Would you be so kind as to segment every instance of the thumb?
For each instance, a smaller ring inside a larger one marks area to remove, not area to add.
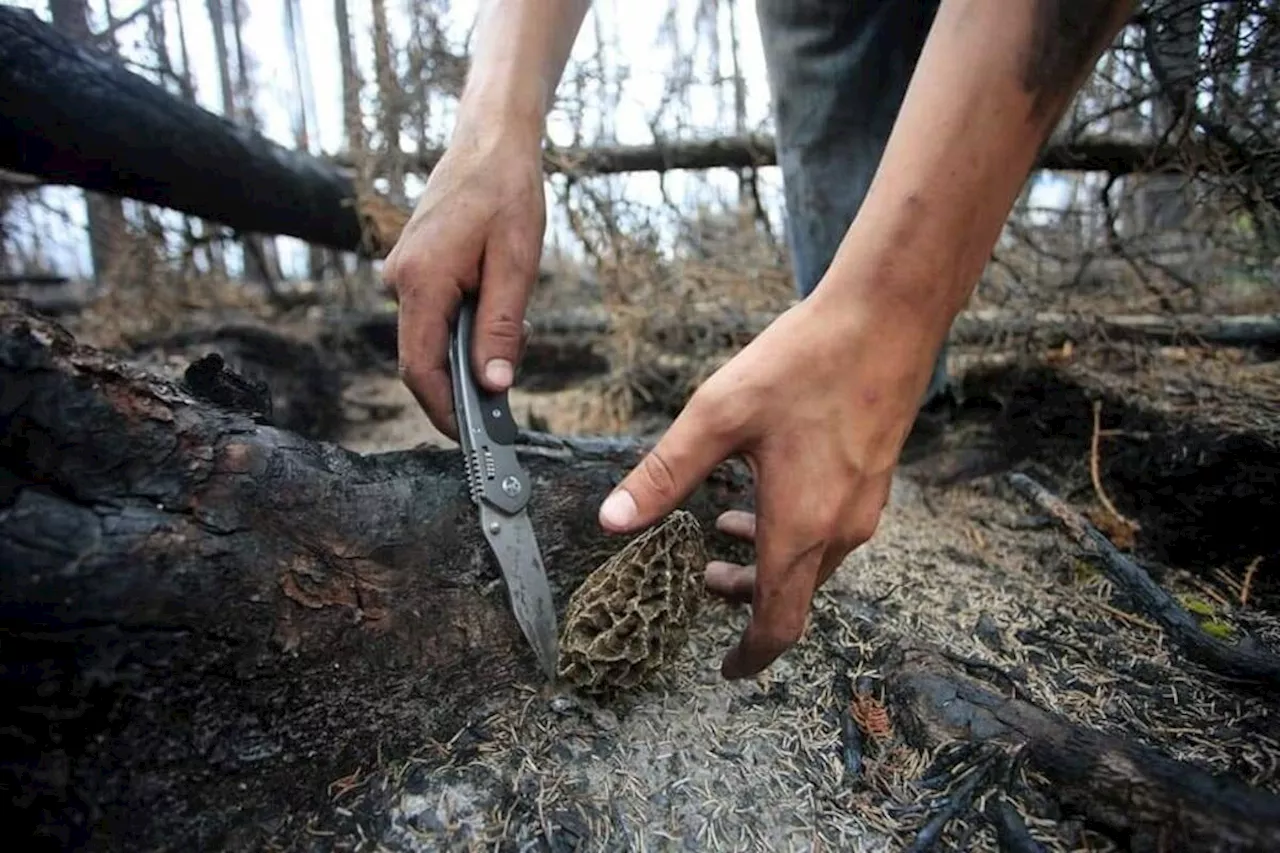
[[[536,252],[532,264],[520,262],[521,253],[497,246],[491,241],[486,254],[476,310],[472,354],[475,373],[482,385],[491,393],[506,391],[514,382],[515,368],[521,358],[525,336],[524,319],[528,297],[537,269]]]
[[[627,475],[602,503],[599,512],[599,523],[606,532],[627,533],[647,527],[677,508],[734,448],[731,434],[710,428],[705,413],[708,409],[692,400],[656,444]]]

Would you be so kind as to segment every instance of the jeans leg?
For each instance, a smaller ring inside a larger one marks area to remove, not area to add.
[[[756,7],[771,91],[787,215],[786,233],[799,296],[808,297],[827,270],[871,183],[940,0],[757,0]],[[947,386],[945,345],[939,355],[924,403],[934,400]]]

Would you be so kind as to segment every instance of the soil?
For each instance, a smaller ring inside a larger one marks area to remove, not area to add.
[[[332,808],[276,838],[280,848],[418,850],[899,850],[911,843],[944,793],[926,786],[936,754],[912,746],[889,713],[878,725],[861,719],[862,755],[853,763],[847,748],[848,700],[841,685],[876,679],[876,650],[896,642],[924,643],[1004,675],[1021,695],[1068,720],[1135,739],[1202,768],[1234,774],[1262,789],[1280,794],[1280,708],[1273,697],[1245,689],[1187,662],[1067,538],[1004,482],[1003,473],[1014,468],[1031,473],[1102,525],[1109,518],[1089,472],[1094,400],[1100,403],[1099,481],[1118,513],[1138,523],[1131,549],[1159,582],[1236,641],[1280,651],[1280,536],[1274,529],[1280,454],[1280,365],[1271,354],[1189,349],[1132,353],[1097,346],[985,368],[976,356],[960,371],[957,411],[941,436],[925,441],[901,470],[875,538],[854,553],[817,597],[806,638],[759,678],[729,683],[718,677],[719,661],[745,623],[745,610],[718,603],[705,612],[677,666],[645,689],[599,702],[532,684],[494,700],[450,739],[332,781]],[[399,416],[351,425],[340,442],[362,451],[440,442],[393,375],[371,375],[349,380],[346,399]],[[1033,778],[1011,801],[1036,841],[1049,850],[1126,850],[1125,842],[1062,810]],[[512,396],[518,421],[551,417],[553,430],[572,431],[582,392]],[[935,849],[996,850],[996,834],[976,811],[952,820]]]

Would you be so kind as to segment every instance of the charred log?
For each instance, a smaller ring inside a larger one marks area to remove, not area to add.
[[[897,722],[915,747],[930,749],[953,741],[992,742],[1017,750],[1026,768],[1047,780],[1052,787],[1047,793],[1069,814],[1078,815],[1128,841],[1129,850],[1275,850],[1280,843],[1280,798],[1228,775],[1214,774],[1129,739],[1088,729],[1030,703],[994,691],[934,651],[911,648],[890,655],[884,669],[887,694]]]
[[[67,848],[87,842],[104,849],[253,848],[258,831],[302,833],[309,810],[324,801],[328,784],[432,737],[445,737],[518,682],[537,683],[537,666],[511,616],[497,568],[479,533],[456,451],[430,449],[360,456],[201,402],[180,386],[76,343],[62,328],[0,302],[0,625],[3,629],[4,753],[0,766],[6,788],[23,793],[7,803],[6,826]],[[595,525],[595,507],[643,448],[627,442],[561,440],[545,436],[520,445],[537,491],[531,510],[559,606],[587,573],[618,546]],[[738,467],[721,467],[686,505],[708,525],[718,510],[743,500],[748,480]]]
[[[349,176],[337,165],[284,147],[186,101],[127,69],[119,59],[63,36],[28,11],[0,5],[0,129],[0,168],[103,193],[161,205],[247,232],[288,234],[313,244],[348,250],[378,250],[376,235],[369,241],[357,210],[357,193]]]
[[[1097,561],[1107,575],[1143,615],[1160,625],[1186,657],[1222,675],[1260,684],[1272,690],[1280,683],[1280,658],[1265,651],[1230,644],[1211,636],[1200,628],[1195,618],[1169,593],[1157,584],[1141,566],[1124,554],[1084,516],[1070,508],[1063,500],[1023,472],[1008,474],[1008,480],[1018,492],[1053,518],[1090,557]]]

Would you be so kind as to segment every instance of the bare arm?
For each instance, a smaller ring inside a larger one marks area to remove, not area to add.
[[[476,22],[477,44],[472,56],[466,85],[461,98],[457,130],[471,138],[488,134],[515,134],[535,144],[540,142],[545,118],[553,102],[554,94],[590,4],[590,0],[482,0]]]
[[[398,335],[401,376],[435,427],[456,438],[447,355],[450,323],[463,293],[479,293],[472,358],[478,378],[492,392],[509,388],[522,347],[525,306],[537,274],[545,227],[545,210],[541,148],[545,118],[590,0],[483,0],[477,18],[478,39],[448,150],[431,174],[414,213],[383,267],[383,277],[400,302]]]
[[[732,455],[745,456],[756,476],[756,513],[725,513],[720,528],[754,542],[756,567],[714,562],[706,568],[707,585],[731,600],[751,602],[751,617],[741,639],[721,663],[724,676],[741,678],[761,671],[802,636],[815,590],[876,530],[903,442],[915,418],[938,350],[953,318],[970,294],[1044,138],[1133,6],[1133,0],[943,0],[873,184],[839,251],[815,293],[788,310],[702,385],[660,441],[606,500],[599,515],[606,530],[626,532],[650,525],[680,503],[718,462]]]
[[[879,169],[859,217],[849,231],[824,285],[842,300],[891,300],[905,304],[914,313],[926,308],[936,334],[941,337],[970,294],[1043,142],[1136,4],[1130,0],[943,0],[914,74]],[[870,283],[851,266],[871,261],[881,275]]]

